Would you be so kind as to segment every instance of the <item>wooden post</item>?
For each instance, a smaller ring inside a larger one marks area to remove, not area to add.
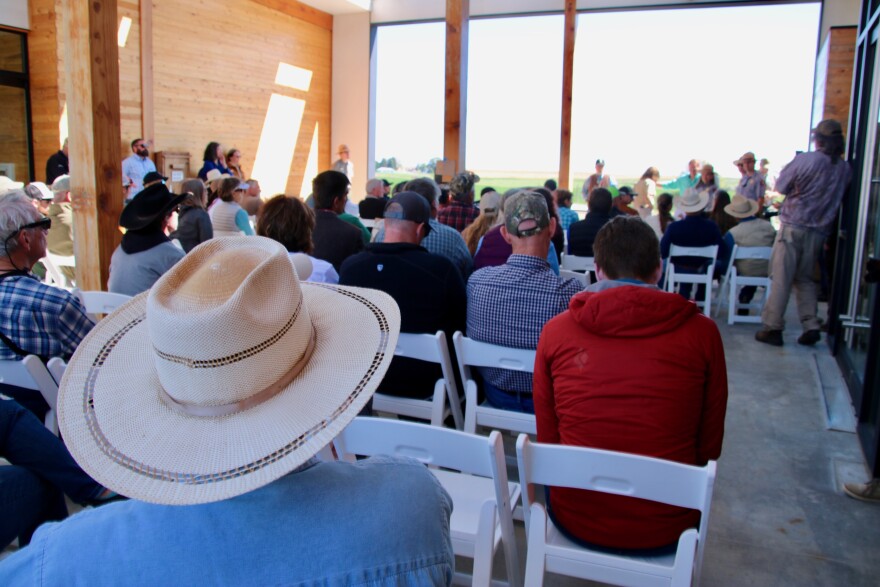
[[[446,50],[445,75],[444,159],[455,162],[455,170],[459,172],[465,170],[466,158],[465,140],[466,128],[467,79],[469,0],[446,0]]]
[[[117,226],[123,202],[119,143],[121,135],[117,33],[117,8],[115,0],[62,0],[62,7],[67,58],[67,92],[72,205],[74,209],[76,272],[77,285],[84,290],[101,290],[105,288],[109,274],[110,258],[121,237]]]
[[[577,17],[576,10],[576,0],[565,0],[564,48],[563,61],[563,72],[560,149],[559,187],[568,190],[572,184],[571,159],[571,138],[573,71]]]

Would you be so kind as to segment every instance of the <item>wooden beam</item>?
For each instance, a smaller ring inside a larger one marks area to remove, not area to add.
[[[76,277],[77,285],[83,290],[100,290],[105,288],[109,274],[110,256],[120,240],[118,221],[122,208],[120,137],[119,66],[118,61],[116,0],[62,0],[65,39],[67,50],[67,90],[70,166],[75,171],[70,178],[75,233]]]
[[[152,0],[141,0],[139,5],[140,13],[140,55],[141,77],[142,137],[151,143],[151,147],[155,146],[154,106],[153,95],[153,59]],[[155,152],[155,148],[151,148],[151,152]]]
[[[563,59],[563,69],[560,148],[559,188],[569,190],[572,184],[571,163],[571,135],[574,58],[577,19],[576,6],[576,0],[565,0],[564,48]]]
[[[455,162],[456,173],[465,170],[466,162],[465,134],[466,130],[467,78],[469,11],[469,0],[446,0],[446,40],[445,85],[444,148],[444,159]]]
[[[333,15],[297,1],[295,0],[252,0],[253,2],[293,17],[310,23],[330,31],[333,31]]]

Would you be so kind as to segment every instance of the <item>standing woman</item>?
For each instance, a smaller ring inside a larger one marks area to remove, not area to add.
[[[247,214],[241,207],[240,203],[244,194],[249,187],[247,183],[241,182],[238,178],[231,177],[221,180],[218,190],[218,198],[215,204],[210,209],[209,214],[213,228],[214,236],[230,236],[243,234],[248,235],[255,235]]]
[[[186,179],[182,185],[182,191],[186,197],[180,205],[177,228],[170,236],[171,240],[176,238],[187,253],[201,243],[213,237],[213,228],[211,220],[206,210],[207,202],[207,193],[204,183],[199,179]]]
[[[246,181],[247,179],[240,164],[242,156],[241,151],[235,148],[232,148],[226,154],[226,163],[232,176],[237,177],[242,181]]]
[[[207,179],[207,174],[210,170],[215,169],[223,173],[232,175],[226,165],[224,150],[221,144],[216,142],[209,142],[206,148],[203,157],[203,165],[198,173],[198,177],[204,181]]]
[[[633,204],[640,216],[644,219],[652,215],[656,199],[656,186],[660,176],[658,169],[652,166],[645,171],[633,188],[636,193],[636,197]]]

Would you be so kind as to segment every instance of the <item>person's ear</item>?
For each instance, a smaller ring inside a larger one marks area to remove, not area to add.
[[[596,266],[596,271],[595,269],[597,280],[597,281],[601,281],[607,279],[606,275],[604,273],[603,269],[597,265]]]
[[[550,219],[549,227],[549,231],[551,238],[555,233],[557,222],[555,216],[551,216]]]

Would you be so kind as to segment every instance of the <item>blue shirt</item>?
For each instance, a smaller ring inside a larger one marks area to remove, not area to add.
[[[558,210],[563,231],[567,231],[572,224],[580,219],[577,213],[571,209],[566,207],[559,207]]]
[[[12,275],[0,280],[0,330],[22,350],[41,357],[69,357],[94,325],[77,297],[65,290],[44,284],[31,275]],[[19,356],[0,341],[0,360],[21,360]]]
[[[764,196],[766,188],[763,176],[756,172],[751,175],[744,175],[737,186],[735,194],[753,201],[760,201]]]
[[[512,254],[504,265],[482,268],[473,273],[467,285],[467,336],[475,340],[503,346],[525,349],[536,349],[540,333],[547,321],[568,308],[570,298],[582,289],[577,279],[564,280],[553,273],[547,261],[533,256]],[[511,392],[532,392],[532,374],[492,368],[480,370],[484,378],[497,388]]]
[[[450,259],[458,269],[465,282],[473,271],[473,260],[461,234],[453,228],[442,224],[435,219],[430,219],[431,232],[422,240],[421,245],[430,252]],[[384,242],[384,226],[378,232],[374,242]]]
[[[133,196],[143,190],[143,180],[145,175],[152,171],[156,171],[156,167],[152,160],[147,157],[141,157],[134,153],[122,161],[122,171],[123,181],[127,178],[135,185],[130,195]]]
[[[0,562],[0,585],[318,585],[425,586],[450,584],[454,570],[454,556],[448,531],[452,500],[426,467],[414,460],[376,456],[356,463],[333,462],[317,464],[286,476],[252,492],[228,500],[192,506],[165,506],[131,500],[84,511],[60,523],[47,523],[37,530],[30,545]]]
[[[851,170],[849,164],[841,160],[834,163],[827,154],[820,152],[810,152],[797,155],[781,172],[776,182],[776,190],[786,196],[780,209],[779,218],[784,225],[810,230],[815,230],[827,235],[837,215],[838,208],[851,178]]]

